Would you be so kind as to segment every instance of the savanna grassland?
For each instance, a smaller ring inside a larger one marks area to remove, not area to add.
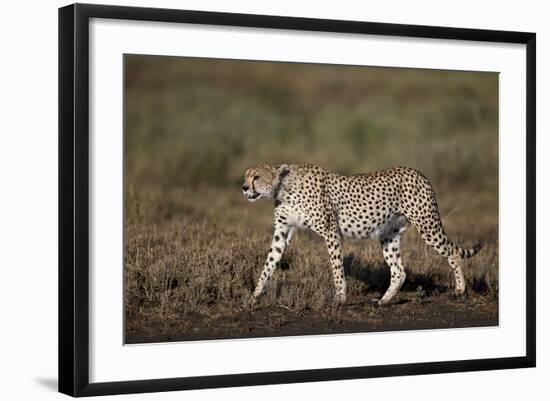
[[[498,325],[498,74],[485,73],[214,60],[139,56],[125,56],[125,240],[124,289],[126,343],[141,342],[434,328]],[[419,169],[429,178],[438,197],[440,211],[447,234],[457,244],[467,247],[481,241],[486,245],[476,257],[463,261],[468,290],[464,298],[451,298],[453,278],[446,260],[427,247],[412,227],[404,234],[402,255],[408,276],[393,305],[383,308],[370,304],[389,286],[389,274],[377,241],[344,242],[344,260],[348,286],[347,304],[336,306],[328,255],[323,241],[309,232],[297,231],[264,296],[251,308],[247,303],[260,273],[271,242],[273,201],[249,203],[241,193],[243,170],[257,163],[314,163],[341,174],[365,172],[401,165]]]

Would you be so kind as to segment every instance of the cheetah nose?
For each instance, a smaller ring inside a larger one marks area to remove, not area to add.
[[[242,187],[243,191],[247,192],[246,191],[250,188],[249,187],[248,185],[243,185]]]

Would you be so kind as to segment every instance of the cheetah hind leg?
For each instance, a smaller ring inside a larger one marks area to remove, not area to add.
[[[327,247],[329,253],[333,276],[333,279],[336,292],[336,300],[338,304],[345,304],[346,298],[346,280],[344,272],[343,260],[339,234],[334,230],[324,235]]]
[[[402,263],[400,252],[400,242],[401,234],[396,234],[392,237],[382,237],[380,240],[385,260],[390,269],[391,278],[390,279],[390,285],[380,300],[373,300],[379,305],[387,305],[403,285],[406,277],[406,273]]]
[[[452,295],[457,296],[463,295],[465,291],[465,282],[460,256],[453,254],[447,258],[449,264],[453,273],[455,280],[455,287],[454,291]]]
[[[429,245],[438,253],[442,256],[446,258],[454,277],[455,285],[453,296],[459,296],[465,294],[466,284],[464,276],[461,259],[474,256],[481,248],[483,245],[479,244],[470,249],[462,249],[450,241],[443,229],[441,223],[438,219],[433,225],[424,228],[420,226],[419,230],[423,239]]]

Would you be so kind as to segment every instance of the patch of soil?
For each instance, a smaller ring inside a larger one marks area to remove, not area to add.
[[[181,316],[162,317],[157,315],[143,316],[139,315],[127,316],[125,344],[159,342],[245,338],[370,332],[495,326],[498,325],[498,299],[478,295],[456,298],[450,297],[446,294],[418,298],[418,294],[402,293],[398,299],[390,305],[385,307],[376,306],[363,299],[350,299],[346,304],[326,312],[304,311],[296,311],[284,306],[251,307],[230,313],[210,311],[206,313]]]

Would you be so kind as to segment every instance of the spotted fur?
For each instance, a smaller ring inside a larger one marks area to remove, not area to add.
[[[391,278],[389,288],[377,303],[386,305],[403,285],[406,275],[401,258],[400,241],[402,234],[412,223],[426,243],[447,259],[455,278],[455,294],[464,294],[465,282],[460,259],[475,255],[481,248],[480,244],[468,249],[459,248],[446,235],[442,225],[434,192],[427,178],[415,169],[400,167],[371,173],[344,176],[328,172],[315,165],[284,165],[278,166],[261,165],[245,170],[243,192],[249,201],[254,201],[263,198],[275,198],[274,233],[271,247],[253,295],[253,301],[264,292],[267,283],[276,268],[296,228],[312,230],[323,238],[328,249],[338,302],[344,302],[346,297],[346,282],[344,274],[341,239],[379,239],[384,257],[390,269]]]

